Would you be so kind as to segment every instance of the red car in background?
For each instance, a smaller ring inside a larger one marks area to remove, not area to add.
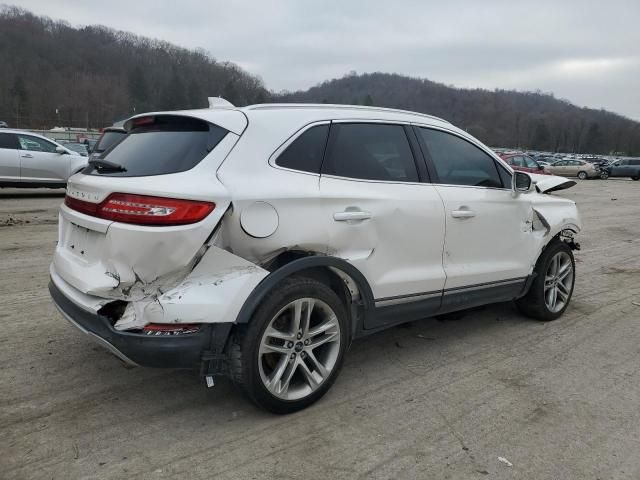
[[[530,173],[550,175],[550,173],[544,171],[543,167],[532,158],[522,153],[504,153],[499,156],[515,170]]]

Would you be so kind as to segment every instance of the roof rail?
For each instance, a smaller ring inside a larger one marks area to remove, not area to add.
[[[257,104],[244,107],[248,110],[285,109],[289,108],[294,109],[298,108],[301,109],[307,108],[318,109],[346,109],[389,112],[394,113],[400,113],[424,117],[444,122],[450,124],[450,122],[437,116],[406,110],[390,108],[370,106],[349,105],[341,104],[324,104],[302,103],[266,103],[264,104]]]

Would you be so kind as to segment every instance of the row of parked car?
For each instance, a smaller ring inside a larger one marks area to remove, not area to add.
[[[507,162],[513,169],[530,173],[544,174],[568,177],[576,177],[582,180],[593,178],[606,179],[610,177],[628,177],[636,181],[640,179],[640,159],[619,159],[611,161],[597,157],[573,158],[542,157],[546,159],[554,159],[550,162],[519,152],[506,152],[499,154],[501,158]]]

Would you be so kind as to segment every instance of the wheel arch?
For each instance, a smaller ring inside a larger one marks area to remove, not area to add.
[[[342,286],[344,290],[335,292],[346,302],[350,302],[352,306],[356,305],[366,310],[373,308],[374,304],[373,294],[370,285],[362,273],[355,267],[345,260],[338,257],[301,252],[286,252],[286,256],[271,262],[276,268],[260,282],[245,301],[236,319],[236,324],[245,324],[249,323],[253,314],[267,294],[279,283],[290,276],[303,274],[323,281],[335,291],[338,285]],[[350,305],[344,304],[348,312],[352,316]],[[352,322],[351,329],[353,333],[357,322]]]

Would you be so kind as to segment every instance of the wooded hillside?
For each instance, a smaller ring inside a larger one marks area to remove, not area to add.
[[[500,90],[460,89],[422,79],[387,73],[353,74],[325,82],[305,91],[278,94],[269,92],[258,77],[246,72],[233,63],[216,61],[204,50],[188,50],[169,43],[99,26],[73,27],[66,23],[36,16],[17,7],[0,7],[0,119],[17,128],[50,128],[54,126],[103,127],[133,114],[147,111],[206,107],[208,96],[220,95],[238,106],[267,101],[348,103],[400,108],[427,113],[445,118],[490,145],[551,151],[600,153],[623,152],[629,155],[640,155],[640,123],[610,112],[578,107],[549,94]]]
[[[273,100],[288,102],[346,103],[398,108],[427,113],[441,117],[464,129],[487,144],[496,147],[509,147],[547,151],[596,153],[624,152],[629,155],[640,155],[640,123],[607,111],[578,107],[565,100],[556,99],[550,94],[501,90],[465,89],[454,88],[424,79],[412,78],[396,74],[372,73],[359,75],[351,74],[339,79],[330,80],[308,90],[278,95]]]
[[[0,119],[15,127],[50,128],[56,125],[83,127],[102,127],[131,114],[153,110],[207,107],[207,97],[220,95],[239,105],[264,102],[269,95],[260,79],[227,62],[218,62],[203,51],[192,51],[161,41],[137,36],[131,33],[113,30],[100,26],[74,28],[66,23],[36,16],[17,7],[0,7]]]

